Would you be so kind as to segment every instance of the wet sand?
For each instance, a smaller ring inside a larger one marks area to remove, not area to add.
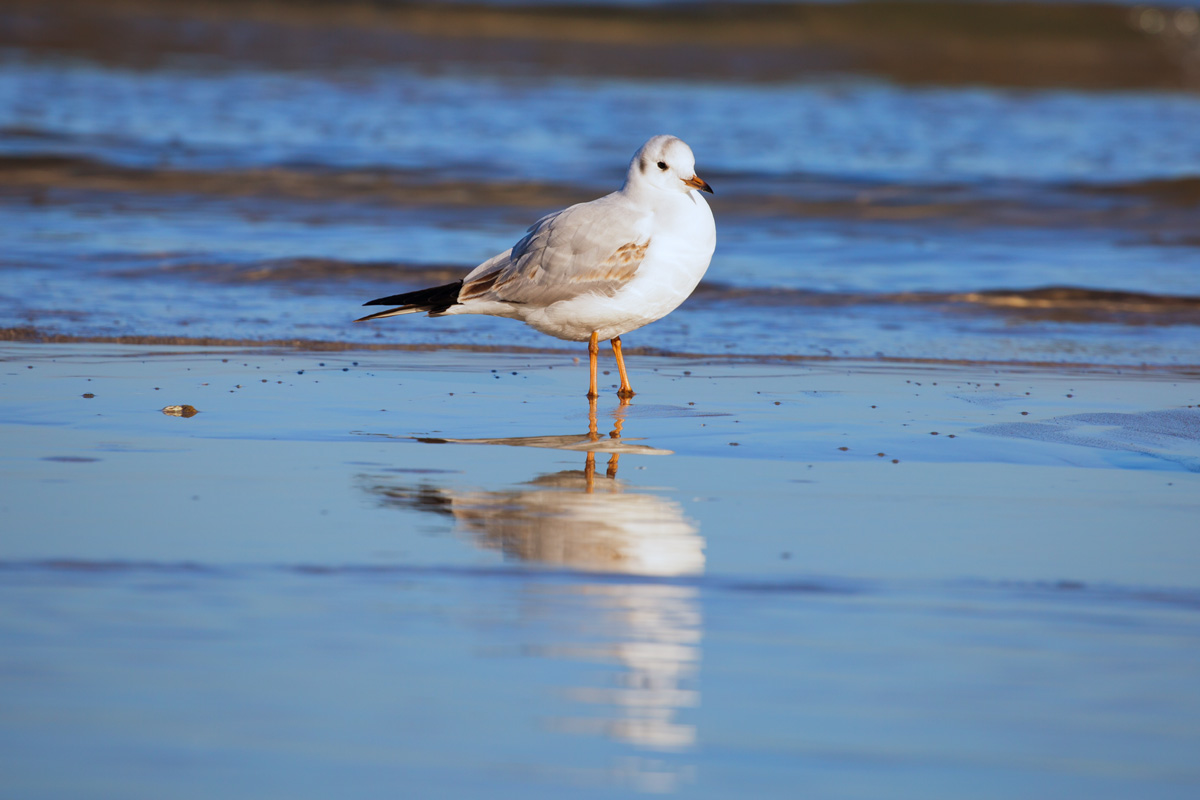
[[[666,493],[718,543],[738,529],[738,570],[948,578],[1103,581],[1195,587],[1199,555],[1189,539],[1200,502],[1200,393],[1192,370],[828,361],[773,363],[638,356],[634,362],[635,399],[626,407],[608,395],[597,404],[595,442],[590,444],[585,364],[566,354],[374,351],[310,352],[271,348],[181,348],[77,343],[4,345],[5,528],[45,533],[11,538],[4,558],[303,563],[392,563],[371,549],[395,534],[387,507],[429,512],[429,506],[388,500],[387,481],[428,485],[446,497],[431,510],[457,517],[457,493],[525,485],[540,475],[584,468],[586,451],[601,454],[595,491]],[[907,537],[940,542],[935,559],[881,557],[878,547],[900,521]],[[329,528],[363,532],[312,551],[278,531]],[[1177,544],[1187,556],[1151,567],[1146,558],[1145,520],[1151,520],[1162,549]],[[630,445],[614,481],[603,474],[615,430]],[[1028,550],[1029,537],[1063,539],[1055,555]],[[1118,548],[1107,555],[1073,546],[1098,535]],[[188,420],[162,414],[162,408],[188,404],[200,412]],[[171,521],[172,535],[159,539],[153,517]],[[277,492],[313,500],[289,508]],[[974,549],[986,539],[988,557]],[[825,534],[841,542],[830,551]]]
[[[798,784],[826,797],[1021,796],[1188,797],[1198,784],[1195,614],[1200,607],[1200,385],[1193,370],[841,361],[797,362],[631,357],[635,401],[623,406],[610,393],[591,410],[584,396],[587,366],[567,354],[5,343],[0,350],[0,639],[4,650],[0,766],[4,787],[22,796],[326,796],[337,788],[415,796],[618,797],[634,792],[720,799],[757,784],[763,797],[787,797]],[[54,767],[67,746],[72,770]]]

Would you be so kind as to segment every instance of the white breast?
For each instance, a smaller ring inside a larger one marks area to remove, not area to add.
[[[699,192],[693,191],[685,195],[679,195],[656,207],[651,240],[644,259],[633,278],[612,296],[585,294],[541,308],[530,308],[521,316],[527,324],[543,333],[567,340],[586,341],[597,330],[601,342],[624,334],[664,317],[680,305],[694,290],[708,269],[716,242],[715,225],[710,208]]]

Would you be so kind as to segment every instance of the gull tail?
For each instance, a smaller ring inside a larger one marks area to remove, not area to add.
[[[380,298],[364,303],[365,306],[376,305],[384,305],[401,306],[386,311],[374,313],[355,320],[359,322],[399,315],[422,312],[428,312],[430,316],[440,315],[452,306],[458,304],[458,297],[464,281],[460,280],[449,284]]]

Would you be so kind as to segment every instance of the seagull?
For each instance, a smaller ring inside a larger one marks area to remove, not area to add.
[[[618,191],[544,216],[510,249],[483,262],[462,279],[445,285],[379,298],[364,304],[398,306],[362,317],[357,322],[422,312],[431,317],[465,314],[481,314],[519,320],[538,331],[563,340],[588,342],[590,369],[589,399],[597,399],[597,362],[600,341],[610,341],[620,376],[619,397],[626,401],[634,395],[624,363],[620,336],[666,316],[688,298],[705,274],[716,245],[714,216],[700,192],[714,193],[711,187],[695,173],[695,158],[688,144],[673,136],[661,135],[649,139],[632,157],[624,183]]]

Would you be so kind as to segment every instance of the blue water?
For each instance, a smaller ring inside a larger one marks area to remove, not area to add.
[[[465,270],[509,246],[544,212],[616,189],[631,153],[651,133],[673,131],[694,146],[700,171],[715,187],[719,242],[704,292],[669,319],[631,337],[629,345],[679,352],[1093,362],[1112,364],[1188,364],[1200,358],[1200,252],[1196,232],[1200,227],[1200,101],[1194,91],[901,84],[854,71],[770,82],[564,74],[530,69],[493,71],[474,61],[369,65],[314,57],[309,66],[163,54],[150,69],[26,47],[9,47],[0,74],[0,148],[13,178],[0,200],[5,239],[0,324],[50,334],[336,341],[561,346],[509,322],[404,320],[353,327],[360,301],[451,279],[428,268]],[[1019,294],[1045,287],[1070,287],[1084,293],[1069,309],[1053,306],[1033,315],[962,299],[966,294],[998,290]],[[1184,306],[1166,314],[1136,312],[1138,297],[1113,305],[1085,293],[1113,291],[1162,297]],[[280,259],[327,259],[335,264],[318,275],[278,269]],[[788,302],[777,290],[806,291],[805,303]],[[821,303],[824,293],[853,295]]]
[[[1200,146],[1190,134],[1200,123],[1200,100],[1188,93],[1029,91],[898,87],[853,77],[782,85],[729,85],[699,82],[497,77],[482,75],[429,75],[403,67],[311,73],[170,68],[148,71],[10,57],[0,87],[4,127],[54,136],[49,147],[38,137],[9,136],[0,152],[58,152],[101,157],[113,163],[139,167],[244,168],[282,164],[423,169],[436,178],[542,181],[602,189],[623,178],[632,139],[638,144],[654,130],[675,130],[691,143],[706,174],[772,178],[802,175],[918,183],[971,183],[1002,178],[1009,181],[1115,183],[1196,175],[1200,170]]]

